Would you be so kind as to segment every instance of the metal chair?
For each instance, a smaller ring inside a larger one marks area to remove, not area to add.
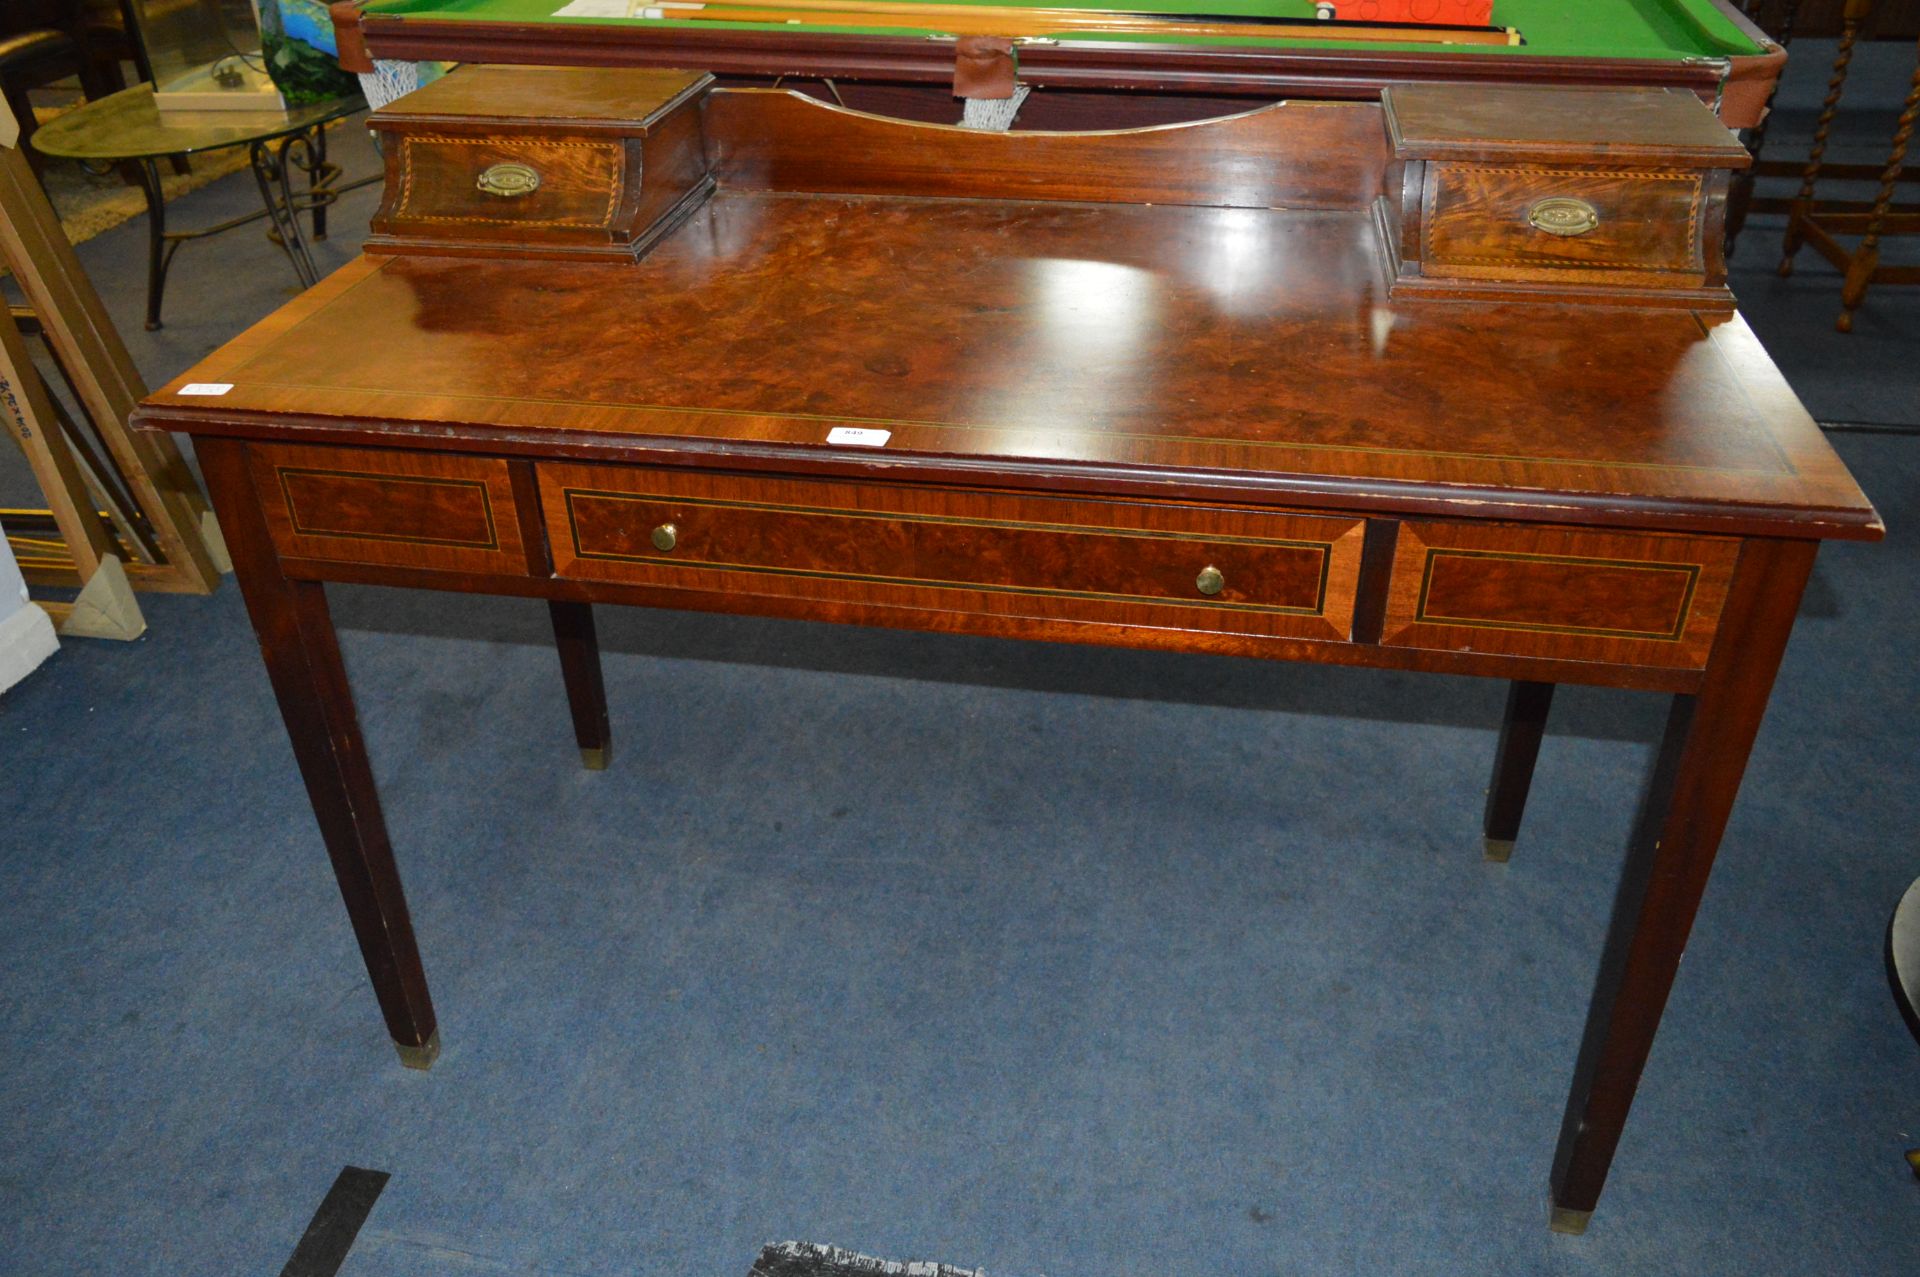
[[[30,90],[86,72],[78,43],[67,33],[52,29],[32,29],[0,37],[0,94],[18,122],[20,146],[37,175],[43,163],[42,158],[28,144],[37,124],[29,96]]]

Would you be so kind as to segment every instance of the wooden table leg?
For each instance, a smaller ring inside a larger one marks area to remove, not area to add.
[[[409,1067],[428,1069],[440,1049],[435,1017],[322,584],[287,579],[281,572],[248,470],[243,444],[206,438],[197,450],[286,727],[374,989],[402,1062]]]
[[[610,726],[593,613],[589,604],[551,599],[548,604],[578,746],[585,766],[592,770],[603,770],[609,765],[611,745]]]
[[[1510,858],[1520,827],[1554,690],[1554,684],[1516,680],[1510,685],[1483,822],[1485,855],[1488,860],[1504,863]]]
[[[1551,1177],[1551,1225],[1557,1232],[1583,1232],[1603,1187],[1742,777],[1818,544],[1755,540],[1745,545],[1730,592],[1722,624],[1700,693],[1676,696],[1624,865]]]

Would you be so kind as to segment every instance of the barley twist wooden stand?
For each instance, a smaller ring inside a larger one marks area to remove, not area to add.
[[[1821,208],[1815,201],[1816,186],[1823,172],[1826,150],[1861,27],[1872,10],[1874,0],[1850,0],[1845,10],[1843,31],[1799,192],[1790,203],[1779,274],[1791,275],[1794,258],[1802,246],[1810,246],[1845,274],[1841,311],[1835,323],[1840,332],[1851,332],[1854,315],[1872,284],[1920,284],[1920,266],[1881,264],[1880,247],[1885,237],[1920,233],[1920,205],[1893,203],[1920,110],[1920,44],[1916,44],[1916,67],[1894,134],[1888,160],[1880,171],[1878,192],[1870,205],[1835,203]],[[1836,236],[1861,234],[1859,245],[1849,251]]]

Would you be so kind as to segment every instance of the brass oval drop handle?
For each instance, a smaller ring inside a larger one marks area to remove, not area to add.
[[[1219,594],[1225,588],[1225,578],[1223,573],[1214,566],[1210,565],[1201,570],[1195,579],[1196,588],[1204,595],[1211,596]]]
[[[1536,202],[1528,209],[1527,220],[1532,227],[1547,234],[1567,238],[1585,235],[1599,226],[1599,215],[1594,206],[1583,200],[1570,197],[1550,197]]]
[[[673,551],[677,544],[677,528],[672,522],[657,526],[651,533],[651,541],[656,548],[663,552]]]
[[[484,193],[501,198],[514,198],[530,195],[539,188],[540,178],[537,172],[527,165],[516,163],[500,163],[491,166],[480,173],[476,181],[476,188]]]

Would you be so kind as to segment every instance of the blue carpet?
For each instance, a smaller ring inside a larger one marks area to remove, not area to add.
[[[581,771],[540,604],[341,587],[335,609],[441,1016],[445,1053],[430,1075],[398,1068],[380,1025],[237,594],[143,598],[151,634],[133,645],[76,641],[0,702],[0,1272],[276,1273],[343,1164],[392,1172],[346,1273],[736,1276],[781,1237],[1032,1275],[1909,1273],[1920,1265],[1920,1193],[1900,1154],[1920,1139],[1919,1054],[1892,1006],[1879,960],[1885,918],[1915,873],[1915,670],[1920,631],[1920,455],[1913,440],[1850,435],[1837,442],[1894,530],[1887,544],[1825,550],[1607,1195],[1586,1238],[1548,1233],[1543,1188],[1629,816],[1661,714],[1660,697],[1566,688],[1554,710],[1527,828],[1510,867],[1480,861],[1477,818],[1503,692],[1497,683],[603,608],[600,615],[616,744],[611,772]],[[151,377],[172,372],[289,289],[291,274],[250,231],[183,253],[165,333],[139,334],[138,227],[90,243],[86,256]],[[250,197],[232,180],[183,201],[182,225]]]

